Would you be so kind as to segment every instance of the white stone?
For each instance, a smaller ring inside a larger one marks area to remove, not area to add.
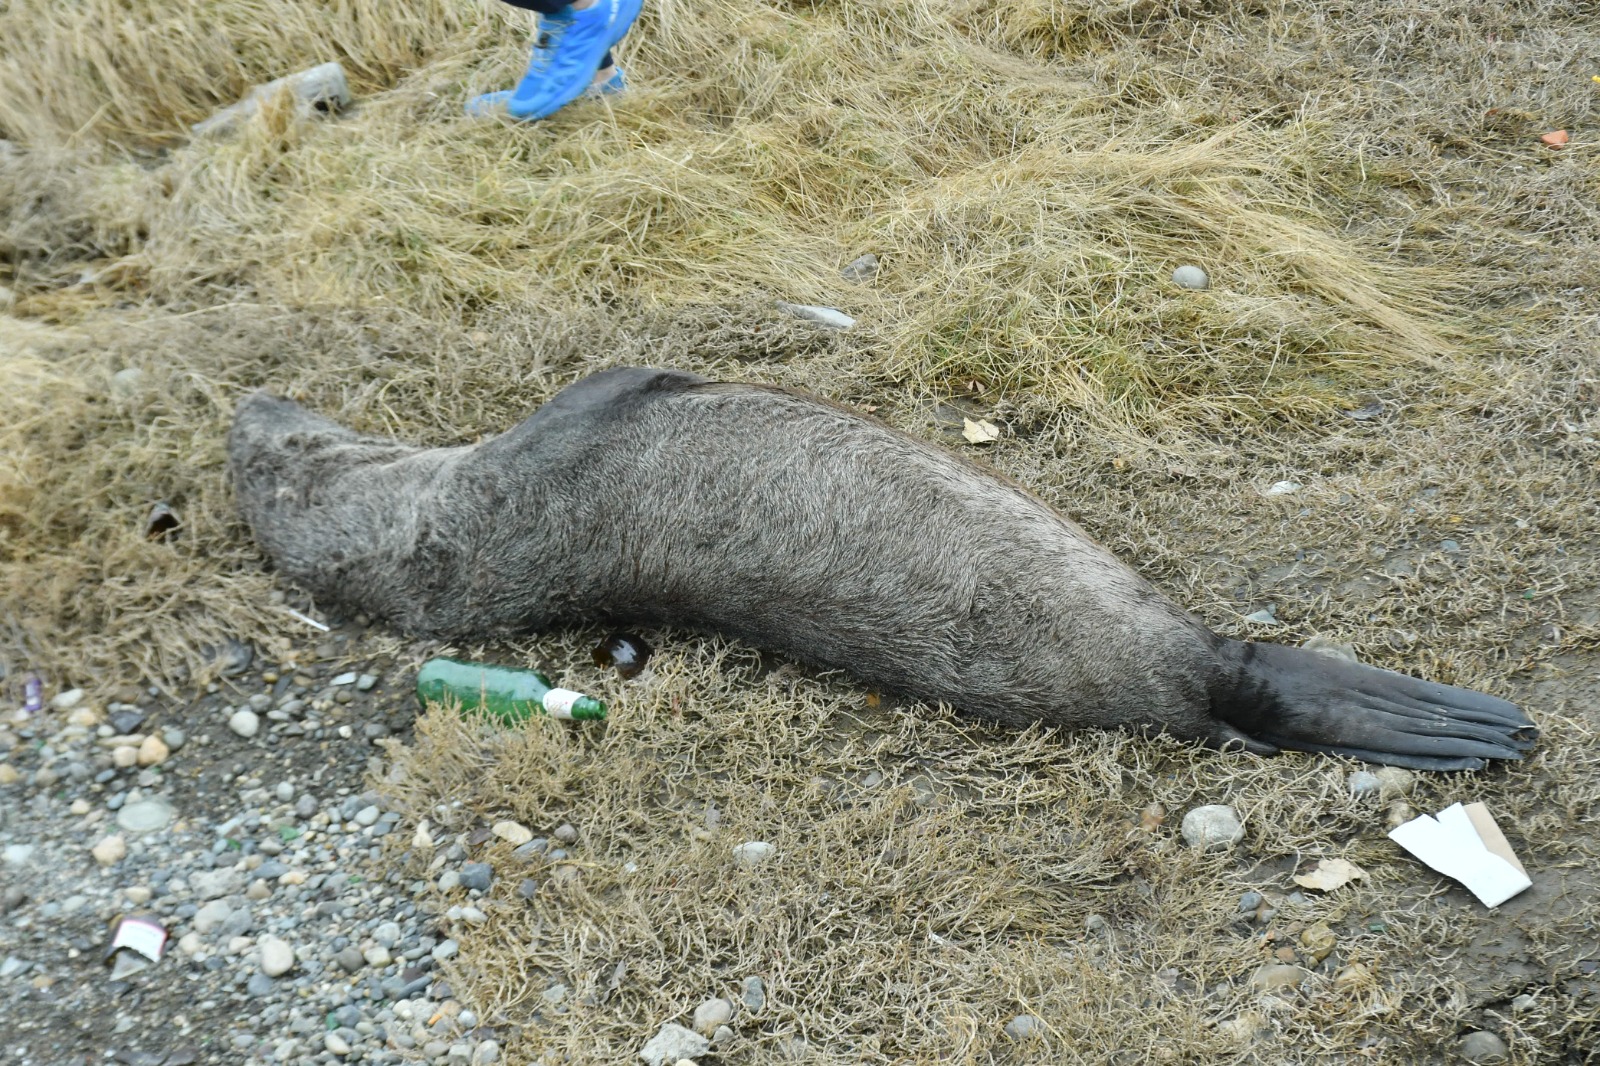
[[[720,998],[713,998],[702,1003],[696,1008],[693,1018],[693,1029],[708,1036],[718,1028],[731,1020],[733,1013],[733,1006],[728,1000]]]
[[[232,913],[232,908],[223,900],[214,900],[207,903],[196,912],[192,920],[194,931],[202,935],[209,935],[220,927]]]
[[[82,688],[73,688],[59,693],[51,699],[50,705],[53,709],[61,711],[69,711],[76,707],[82,702],[86,694]]]
[[[741,865],[750,866],[759,865],[771,859],[776,853],[775,845],[762,841],[750,841],[735,846],[732,850],[734,860]]]
[[[514,846],[519,846],[532,840],[533,834],[528,828],[514,821],[505,820],[494,823],[491,830],[494,834]]]
[[[247,739],[255,736],[259,730],[260,720],[258,715],[247,709],[241,709],[231,716],[228,723],[230,729],[236,734]]]
[[[854,318],[834,308],[814,305],[795,304],[779,300],[776,305],[782,311],[828,329],[839,330],[847,330],[853,327],[856,322]]]
[[[1203,269],[1194,265],[1183,265],[1173,270],[1172,281],[1181,287],[1193,290],[1204,290],[1209,288],[1209,277]]]
[[[260,962],[261,971],[267,976],[275,978],[287,972],[295,966],[295,957],[293,949],[286,942],[272,935],[264,935],[259,942]]]
[[[1244,830],[1238,815],[1229,805],[1205,805],[1191,810],[1185,814],[1181,826],[1181,832],[1186,842],[1192,847],[1208,850],[1231,847],[1243,838]]]
[[[338,62],[328,62],[255,87],[244,99],[219,111],[191,128],[195,136],[231,133],[242,122],[257,113],[262,106],[285,88],[292,94],[301,113],[309,115],[320,109],[335,111],[347,106],[354,100],[345,73]]]
[[[682,1026],[667,1022],[660,1030],[638,1053],[638,1057],[651,1066],[668,1066],[682,1059],[706,1054],[710,1048],[709,1041],[704,1037]]]
[[[127,855],[127,844],[120,835],[112,835],[103,839],[91,848],[91,852],[96,861],[105,866],[109,866],[121,861]]]

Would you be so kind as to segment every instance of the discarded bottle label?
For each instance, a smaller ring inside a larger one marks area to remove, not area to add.
[[[557,688],[543,675],[531,670],[468,662],[446,658],[436,658],[426,662],[417,675],[417,696],[422,703],[457,702],[463,712],[483,712],[506,723],[518,722],[536,714],[564,720],[603,720],[606,715],[605,703],[574,691]]]

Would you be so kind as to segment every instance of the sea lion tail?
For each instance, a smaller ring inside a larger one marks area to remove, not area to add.
[[[1223,651],[1232,668],[1212,696],[1212,715],[1257,742],[1285,749],[1351,756],[1371,762],[1422,770],[1476,770],[1490,759],[1520,759],[1538,737],[1534,724],[1515,704],[1480,692],[1426,681],[1301,648],[1230,640]]]

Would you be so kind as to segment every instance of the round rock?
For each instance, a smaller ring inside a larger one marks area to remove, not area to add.
[[[1004,1027],[1004,1033],[1011,1040],[1020,1042],[1030,1040],[1043,1035],[1044,1031],[1043,1023],[1034,1015],[1015,1015]]]
[[[1502,1038],[1492,1032],[1484,1031],[1476,1031],[1466,1035],[1461,1041],[1458,1048],[1461,1058],[1470,1063],[1481,1064],[1504,1062],[1508,1057],[1508,1046]]]
[[[757,866],[770,860],[776,853],[775,845],[762,841],[750,841],[735,846],[732,850],[734,860],[741,865],[750,866]]]
[[[1191,810],[1183,818],[1181,828],[1182,835],[1189,846],[1205,850],[1225,849],[1239,842],[1244,834],[1242,823],[1234,809],[1226,805],[1206,805]]]
[[[1209,278],[1206,272],[1198,266],[1192,265],[1181,265],[1173,271],[1172,280],[1178,286],[1192,290],[1205,290],[1209,288]]]
[[[120,835],[111,835],[101,840],[91,848],[91,853],[97,862],[104,866],[109,866],[121,861],[127,854],[127,844]]]
[[[261,937],[259,944],[261,972],[270,977],[278,977],[292,969],[296,962],[293,950],[285,941],[271,935]]]
[[[713,998],[702,1003],[696,1008],[693,1018],[693,1029],[707,1036],[732,1019],[733,1005],[727,1000],[720,998]]]
[[[175,812],[171,805],[160,799],[145,799],[137,802],[125,804],[117,813],[116,821],[119,827],[130,832],[144,833],[160,830],[171,824],[175,816]]]
[[[259,716],[254,712],[247,709],[242,709],[235,712],[228,721],[229,728],[237,735],[248,739],[254,737],[259,730],[260,724]]]

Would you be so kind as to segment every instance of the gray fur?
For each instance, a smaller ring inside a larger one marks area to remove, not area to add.
[[[597,374],[566,389],[511,431],[476,446],[424,450],[357,435],[288,401],[257,393],[241,402],[229,440],[230,466],[243,516],[283,574],[325,601],[365,612],[409,633],[459,639],[503,635],[581,622],[665,624],[721,633],[816,665],[844,669],[867,683],[1018,725],[1040,719],[1062,727],[1132,727],[1269,754],[1281,747],[1345,752],[1378,761],[1436,769],[1476,768],[1484,758],[1519,758],[1530,721],[1505,701],[1289,648],[1231,641],[1214,634],[1038,499],[957,458],[834,405],[777,388],[710,382],[687,373],[627,368]]]

